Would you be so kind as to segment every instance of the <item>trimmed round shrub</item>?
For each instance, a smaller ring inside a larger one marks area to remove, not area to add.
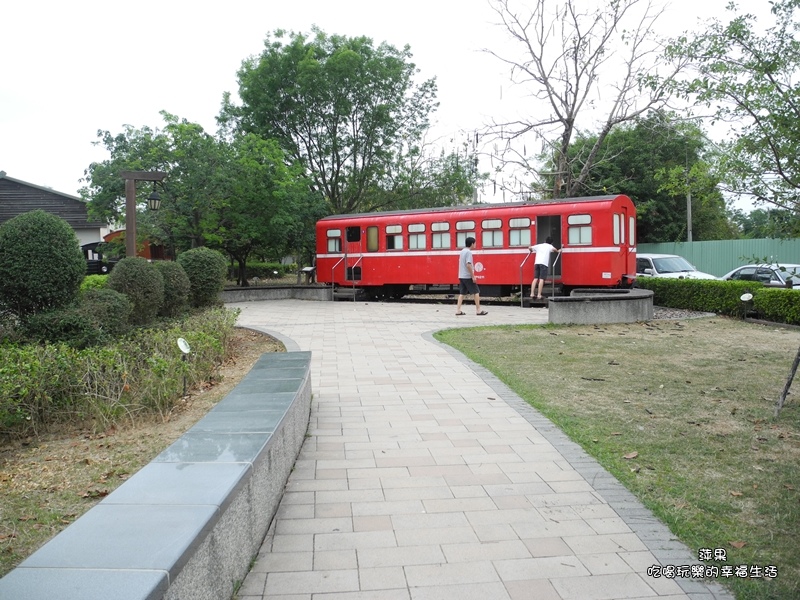
[[[47,311],[66,306],[72,303],[86,274],[87,265],[75,232],[63,219],[39,209],[13,218],[0,225],[0,304],[23,319],[37,312]]]
[[[98,288],[85,291],[80,297],[79,308],[83,313],[91,316],[97,326],[107,338],[115,338],[125,335],[130,329],[131,315],[133,310],[133,306],[128,296],[114,290],[106,288]]]
[[[129,321],[134,325],[144,326],[151,324],[155,319],[162,305],[164,296],[164,283],[163,278],[159,270],[144,258],[138,257],[127,257],[119,261],[108,277],[107,287],[128,297],[133,307]]]
[[[183,267],[190,281],[190,305],[197,308],[214,306],[220,303],[219,295],[224,288],[227,274],[227,260],[221,252],[204,247],[198,247],[179,254],[177,258],[178,263]]]
[[[157,261],[152,263],[160,272],[164,281],[164,299],[159,314],[161,316],[170,317],[174,317],[184,313],[187,309],[189,304],[190,286],[190,281],[184,269],[179,263],[172,261]]]

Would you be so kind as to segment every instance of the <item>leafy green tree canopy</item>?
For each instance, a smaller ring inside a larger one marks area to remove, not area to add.
[[[391,169],[397,145],[404,141],[414,147],[428,126],[429,115],[435,107],[436,80],[430,79],[418,85],[413,80],[417,72],[408,45],[401,50],[385,43],[375,46],[370,38],[328,35],[315,27],[313,37],[278,30],[266,38],[264,52],[245,61],[238,73],[240,106],[233,105],[227,94],[220,120],[230,128],[277,140],[288,156],[302,164],[317,191],[325,197],[333,213],[348,213],[363,210],[368,195]]]
[[[639,242],[649,243],[686,240],[688,227],[686,198],[690,199],[693,240],[729,239],[737,236],[728,219],[724,199],[718,188],[719,181],[709,163],[704,160],[706,140],[701,130],[694,123],[677,120],[676,116],[662,111],[655,111],[648,115],[611,131],[600,146],[595,157],[595,165],[580,191],[583,196],[612,193],[622,193],[631,197],[637,207]],[[596,146],[596,136],[581,136],[569,149],[569,161],[575,170],[582,170],[584,157]]]
[[[800,65],[800,40],[796,39],[800,25],[796,16],[800,0],[776,0],[770,5],[774,23],[763,31],[752,14],[739,14],[737,5],[732,2],[727,6],[732,18],[727,23],[715,17],[709,21],[703,31],[685,34],[672,42],[668,49],[668,55],[677,60],[690,60],[697,75],[687,81],[675,82],[675,88],[685,96],[712,107],[718,121],[730,123],[732,140],[725,144],[722,165],[725,182],[731,192],[765,203],[796,211],[800,210],[800,134],[800,82],[796,79]]]

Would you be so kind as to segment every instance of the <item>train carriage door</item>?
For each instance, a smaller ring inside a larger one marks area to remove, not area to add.
[[[536,220],[536,244],[542,243],[546,242],[547,238],[551,236],[553,247],[562,248],[561,219],[561,215],[552,215],[550,216],[539,216]],[[551,262],[549,275],[554,278],[561,278],[562,260],[556,260],[557,255],[554,254],[551,258]]]
[[[626,206],[619,206],[620,212],[615,212],[612,214],[613,224],[613,245],[619,249],[619,259],[614,268],[615,273],[618,273],[621,277],[619,283],[621,285],[628,285],[628,280],[632,278],[634,274],[630,272],[629,265],[629,261],[631,258],[631,249],[634,245],[635,241],[635,220],[631,219]]]
[[[345,228],[345,245],[344,250],[346,271],[345,280],[354,282],[362,280],[362,268],[361,261],[363,257],[362,236],[361,225],[353,225]]]

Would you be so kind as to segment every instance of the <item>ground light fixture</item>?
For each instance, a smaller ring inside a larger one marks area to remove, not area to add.
[[[182,359],[185,364],[187,356],[190,352],[191,348],[189,344],[183,337],[177,339],[177,344],[182,353]],[[186,369],[184,364],[183,389],[183,395],[185,398],[187,391],[187,386]]]
[[[743,304],[743,318],[746,318],[748,313],[749,305],[753,298],[753,294],[748,292],[741,295],[740,298]]]

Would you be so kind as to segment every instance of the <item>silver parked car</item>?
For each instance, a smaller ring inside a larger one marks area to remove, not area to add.
[[[686,279],[718,279],[715,276],[707,273],[700,272],[684,258],[678,255],[664,254],[637,253],[636,260],[636,265],[637,277],[642,277],[647,276]]]
[[[800,287],[800,265],[796,264],[775,263],[773,264],[765,264],[747,265],[739,267],[724,275],[721,279],[726,280],[753,281],[759,282],[768,287],[789,288],[797,286]]]

